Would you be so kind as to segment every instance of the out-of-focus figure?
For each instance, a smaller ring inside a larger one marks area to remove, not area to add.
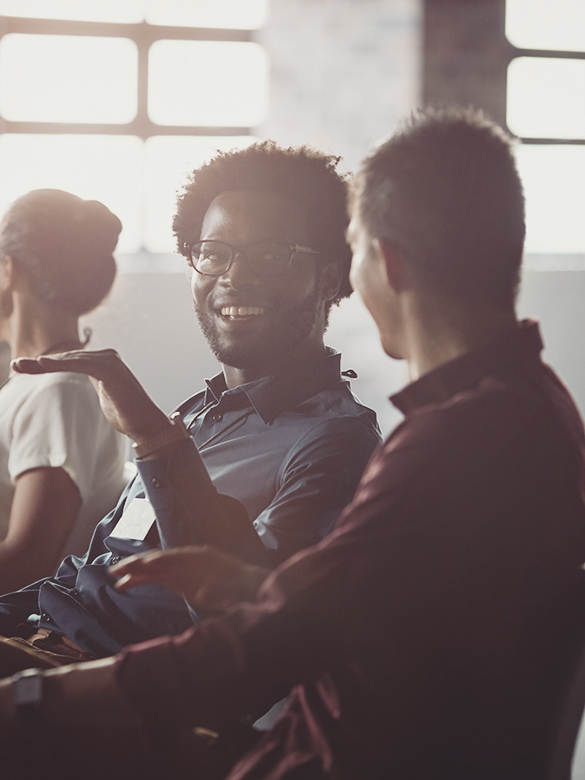
[[[51,573],[64,554],[83,554],[98,519],[114,504],[123,487],[125,440],[108,425],[101,411],[95,389],[85,376],[66,372],[49,375],[10,374],[0,390],[0,592],[14,590]],[[121,228],[120,220],[98,201],[86,201],[60,190],[45,189],[33,191],[13,202],[0,225],[0,338],[9,343],[12,358],[54,353],[83,347],[79,334],[79,317],[93,310],[110,291],[117,271],[113,254]]]

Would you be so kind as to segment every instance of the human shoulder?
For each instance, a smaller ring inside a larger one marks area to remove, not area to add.
[[[574,430],[558,414],[558,404],[540,381],[510,382],[496,376],[488,376],[471,389],[455,393],[449,399],[423,406],[409,413],[384,444],[384,458],[408,462],[413,469],[433,469],[436,473],[452,466],[459,468],[485,467],[490,461],[512,460],[516,457],[526,458],[527,454],[543,448],[573,446]]]
[[[314,469],[317,463],[326,464],[337,463],[336,468],[348,469],[352,463],[361,473],[375,448],[380,445],[382,438],[377,422],[375,412],[354,400],[347,404],[347,397],[337,404],[330,391],[326,391],[327,398],[314,398],[297,408],[294,415],[287,415],[274,423],[290,430],[290,446],[282,464],[281,473],[285,474],[302,464],[303,468],[310,463]]]
[[[42,392],[48,390],[65,391],[69,388],[75,391],[84,391],[88,388],[92,388],[91,380],[85,375],[72,372],[54,372],[56,373],[36,374],[14,374],[10,380],[10,384],[15,388],[24,389],[31,392]]]
[[[2,390],[2,405],[5,412],[11,415],[17,415],[56,404],[65,405],[70,401],[81,398],[92,404],[99,404],[97,394],[88,377],[79,374],[61,372],[46,374],[13,374]]]
[[[347,381],[341,380],[331,386],[322,390],[299,404],[293,411],[296,415],[315,420],[318,424],[329,421],[349,420],[353,419],[378,430],[376,415],[373,409],[366,406],[353,394]]]

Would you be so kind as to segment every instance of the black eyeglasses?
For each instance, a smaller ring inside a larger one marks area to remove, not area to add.
[[[253,273],[265,276],[282,274],[289,268],[294,254],[300,252],[319,255],[318,251],[304,246],[275,243],[259,243],[246,246],[233,246],[225,242],[212,240],[204,240],[191,245],[188,261],[199,274],[210,276],[220,276],[229,270],[237,253],[243,254],[246,258]]]

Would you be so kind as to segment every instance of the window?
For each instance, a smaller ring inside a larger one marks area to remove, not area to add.
[[[0,211],[21,194],[38,187],[58,187],[83,197],[101,199],[124,223],[119,245],[120,252],[170,253],[173,249],[171,222],[175,192],[183,176],[218,150],[244,146],[254,140],[254,127],[263,121],[267,111],[268,67],[264,50],[254,41],[254,31],[264,23],[267,0],[147,0],[0,0],[0,178]]]
[[[585,195],[585,3],[580,0],[506,0],[506,36],[516,50],[508,68],[507,87],[507,123],[510,130],[522,139],[523,144],[518,151],[519,168],[525,185],[527,204],[527,236],[526,249],[528,253],[585,255],[585,221],[583,214]],[[568,267],[574,267],[574,260],[568,259]]]

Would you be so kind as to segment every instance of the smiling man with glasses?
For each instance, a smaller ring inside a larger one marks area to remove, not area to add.
[[[19,363],[16,369],[30,372],[72,370],[99,379],[101,400],[110,423],[134,439],[139,475],[125,491],[116,508],[99,524],[86,557],[65,559],[55,576],[0,599],[0,633],[11,638],[0,642],[0,674],[34,666],[46,667],[111,655],[130,643],[182,632],[206,611],[193,612],[181,597],[155,585],[128,593],[117,590],[107,568],[130,555],[162,547],[209,543],[252,564],[270,568],[325,537],[348,501],[379,438],[374,414],[357,401],[340,372],[340,354],[323,346],[330,306],[350,294],[345,181],[335,170],[338,160],[305,148],[284,150],[266,142],[216,157],[195,172],[178,201],[174,225],[179,249],[190,266],[194,306],[200,326],[223,369],[201,392],[186,401],[170,420],[150,399],[113,350],[72,353],[47,361]]]

